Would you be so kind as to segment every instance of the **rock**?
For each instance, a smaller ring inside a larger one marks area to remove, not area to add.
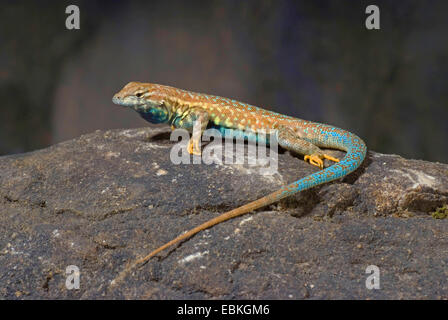
[[[146,129],[99,131],[34,152],[0,157],[0,296],[6,299],[55,298],[93,299],[99,298],[198,299],[443,299],[448,299],[448,219],[436,219],[431,214],[448,203],[448,165],[415,160],[371,152],[361,168],[341,180],[303,192],[271,206],[215,226],[164,252],[129,274],[116,286],[109,285],[128,264],[189,229],[219,214],[267,194],[285,184],[318,170],[286,152],[279,154],[277,174],[264,176],[257,166],[222,164],[173,164],[170,160],[171,143],[169,129]],[[376,265],[380,271],[380,290],[366,290],[366,267]],[[80,273],[80,289],[66,289],[66,267],[76,265]],[[343,152],[331,151],[332,156],[343,157]]]

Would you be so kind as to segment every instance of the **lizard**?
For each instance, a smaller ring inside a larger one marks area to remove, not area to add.
[[[192,133],[196,130],[201,134],[192,135],[188,143],[187,149],[190,154],[201,155],[200,142],[202,134],[209,127],[217,128],[221,131],[233,134],[248,131],[254,133],[265,132],[269,130],[275,130],[278,143],[281,147],[304,156],[305,161],[322,169],[287,185],[272,193],[261,198],[222,214],[182,234],[161,246],[145,256],[135,261],[134,265],[142,264],[163,250],[219,223],[253,211],[304,190],[344,177],[359,167],[365,159],[367,148],[363,140],[351,132],[329,125],[300,119],[267,110],[231,99],[184,90],[165,85],[137,82],[130,82],[114,95],[112,101],[115,104],[130,108],[138,112],[143,118],[151,123],[163,123],[170,124],[172,129],[180,128],[185,129]],[[327,154],[319,148],[329,148],[341,150],[346,152],[345,156],[340,160]],[[324,159],[336,162],[324,170]]]

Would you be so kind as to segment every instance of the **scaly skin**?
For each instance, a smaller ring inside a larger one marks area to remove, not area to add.
[[[143,118],[153,123],[166,123],[171,124],[172,128],[183,128],[192,132],[194,126],[202,133],[206,128],[212,126],[219,129],[233,129],[233,134],[239,135],[244,131],[252,132],[257,140],[256,133],[265,132],[271,129],[277,130],[277,138],[279,145],[287,149],[303,155],[305,160],[317,166],[323,170],[300,179],[262,198],[230,211],[210,220],[165,244],[144,257],[136,261],[134,265],[143,263],[167,247],[186,239],[201,231],[226,220],[242,215],[296,193],[321,184],[346,176],[360,166],[365,157],[367,149],[365,143],[357,136],[347,131],[332,126],[299,119],[262,109],[257,107],[233,100],[216,96],[197,93],[157,84],[130,82],[121,91],[114,95],[113,102],[119,105],[130,107],[140,113]],[[346,151],[345,157],[340,161],[324,153],[319,147],[330,148]],[[202,136],[193,136],[190,140],[188,151],[194,154],[200,154],[199,142]],[[328,159],[338,163],[323,169],[323,159]]]

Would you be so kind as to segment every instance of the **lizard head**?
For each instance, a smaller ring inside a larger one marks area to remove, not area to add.
[[[135,82],[131,82],[126,85],[117,93],[113,96],[112,101],[114,103],[126,107],[130,107],[136,111],[146,120],[153,123],[158,123],[167,122],[169,117],[169,111],[164,102],[163,97],[157,85],[147,83]]]

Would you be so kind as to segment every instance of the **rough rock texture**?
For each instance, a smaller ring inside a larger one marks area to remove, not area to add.
[[[197,235],[136,269],[113,288],[110,283],[130,261],[142,256],[181,233],[219,214],[262,196],[317,169],[286,152],[280,153],[278,174],[264,176],[256,166],[240,165],[175,165],[170,160],[171,142],[166,128],[100,131],[38,151],[0,158],[0,298],[59,298],[230,299],[353,299],[425,298],[448,299],[448,219],[435,219],[430,213],[448,202],[448,165],[414,160],[371,152],[361,168],[344,179],[303,192],[270,207],[223,223]],[[69,264],[78,266],[81,274],[80,290],[66,290],[66,268]],[[366,290],[366,267],[374,264],[380,268],[380,290]],[[333,151],[332,155],[341,157],[344,153]]]

